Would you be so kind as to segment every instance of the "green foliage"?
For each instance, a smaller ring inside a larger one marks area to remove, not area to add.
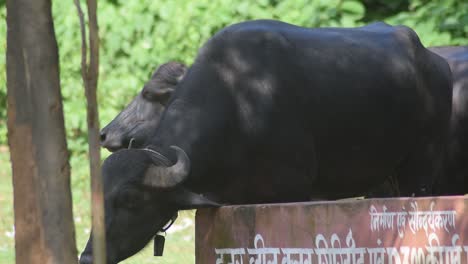
[[[136,1],[108,0],[99,2],[98,13],[101,40],[100,75],[98,87],[98,95],[101,125],[107,124],[136,94],[158,65],[169,60],[176,60],[189,64],[193,61],[199,47],[218,30],[230,24],[251,19],[278,19],[291,23],[308,27],[339,26],[352,27],[376,20],[384,20],[391,24],[402,24],[412,27],[420,36],[425,45],[441,45],[468,44],[468,2],[455,0],[439,0],[435,1],[419,0],[263,0],[256,1],[242,0],[199,0],[195,1],[177,0],[142,0]],[[81,44],[78,17],[73,1],[53,1],[53,14],[57,39],[59,46],[61,79],[68,143],[73,155],[84,154],[87,149],[86,115],[84,91],[80,74]],[[6,84],[0,85],[0,145],[6,143]],[[5,84],[5,52],[0,52],[0,83]],[[4,5],[0,10],[0,17],[5,20],[6,12]],[[0,33],[6,35],[6,23],[0,25]],[[6,49],[6,38],[1,38],[0,48]]]
[[[408,11],[400,13],[388,19],[391,23],[403,24],[413,28],[418,33],[422,40],[427,46],[444,45],[468,45],[468,2],[456,0],[440,0],[436,1],[418,0],[412,0]]]
[[[159,1],[146,0],[136,1],[114,1],[100,2],[98,12],[101,42],[100,75],[98,93],[101,125],[108,123],[136,94],[158,65],[169,60],[176,60],[190,64],[193,60],[199,47],[218,30],[230,24],[246,20],[263,18],[278,19],[292,23],[311,27],[328,26],[355,26],[360,24],[359,20],[364,14],[365,10],[361,2],[349,0],[345,1],[334,0],[310,1],[302,0],[276,1],[268,0],[256,1],[212,0],[186,1],[163,0]],[[80,35],[77,13],[72,1],[55,1],[53,8],[53,13],[57,38],[59,45],[62,90],[68,142],[73,154],[86,152],[86,127],[85,102],[80,71]]]

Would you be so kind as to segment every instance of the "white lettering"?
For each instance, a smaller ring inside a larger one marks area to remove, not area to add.
[[[225,263],[230,264],[243,264],[243,256],[245,252],[244,248],[225,248],[219,249],[215,248],[215,252],[218,256],[216,260],[216,264],[224,264],[224,255],[229,255],[230,257],[230,261]]]
[[[259,234],[255,235],[254,246],[256,248],[248,248],[247,251],[250,257],[249,260],[249,264],[278,264],[278,262],[277,258],[280,251],[278,248],[265,248],[263,237]],[[269,259],[268,260],[268,255],[273,255],[273,260]]]

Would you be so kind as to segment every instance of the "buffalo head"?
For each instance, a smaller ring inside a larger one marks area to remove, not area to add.
[[[135,254],[140,250],[177,214],[178,210],[217,206],[218,204],[209,200],[201,195],[189,191],[187,187],[183,186],[190,170],[190,160],[183,150],[177,147],[172,147],[172,152],[174,152],[175,162],[152,150],[146,149],[131,149],[118,151],[109,156],[105,161],[102,168],[105,210],[105,228],[107,252],[107,263],[112,264],[117,263]],[[92,264],[92,243],[90,238],[80,258],[80,264]]]
[[[186,71],[186,66],[177,62],[168,62],[157,68],[152,77],[145,85],[141,92],[129,103],[125,109],[121,112],[106,126],[100,132],[101,145],[111,151],[115,151],[122,148],[141,147],[144,142],[157,126],[165,106],[177,85],[184,75]]]

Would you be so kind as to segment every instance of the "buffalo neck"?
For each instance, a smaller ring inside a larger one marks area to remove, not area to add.
[[[232,123],[236,122],[231,100],[229,93],[221,88],[220,82],[216,78],[216,74],[205,73],[210,70],[209,66],[197,71],[199,65],[195,64],[189,71],[184,79],[177,88],[175,93],[162,117],[161,121],[155,132],[155,136],[149,141],[149,145],[159,151],[175,162],[175,158],[174,154],[169,147],[174,145],[183,149],[191,160],[191,180],[195,180],[206,171],[217,166],[218,159],[222,156],[222,151],[229,147],[229,128]],[[209,78],[203,76],[210,76]]]

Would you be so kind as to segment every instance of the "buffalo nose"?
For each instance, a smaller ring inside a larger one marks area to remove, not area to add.
[[[102,145],[105,141],[106,139],[106,133],[103,131],[101,131],[100,134],[100,141]]]
[[[121,136],[115,133],[108,133],[104,130],[101,130],[100,135],[100,145],[105,148],[112,152],[113,152],[124,147],[123,144]]]

